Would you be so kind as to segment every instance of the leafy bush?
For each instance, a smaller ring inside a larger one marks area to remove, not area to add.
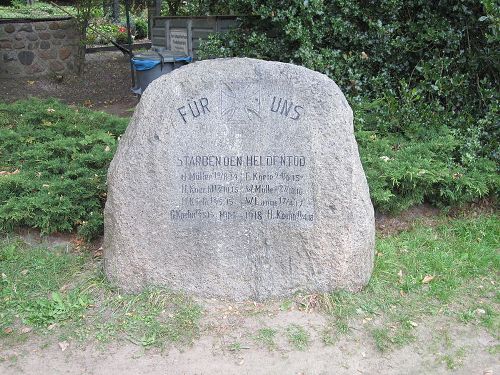
[[[117,138],[126,128],[127,120],[88,110],[64,105],[54,100],[32,99],[11,104],[0,104],[0,137],[1,141],[0,158],[0,229],[8,230],[17,225],[39,228],[42,233],[67,232],[77,229],[80,235],[88,239],[101,233],[103,229],[103,208],[106,198],[106,172],[117,144]]]
[[[136,39],[143,39],[147,37],[148,35],[148,21],[142,18],[137,18],[135,21],[135,29],[136,33],[135,35]]]
[[[347,97],[356,114],[355,121],[361,154],[375,203],[379,209],[402,209],[427,200],[439,205],[460,204],[488,195],[498,195],[499,148],[500,129],[498,125],[499,105],[498,81],[499,77],[500,8],[494,0],[469,0],[432,2],[419,0],[384,0],[375,2],[303,0],[283,1],[244,0],[227,4],[234,13],[254,16],[244,18],[241,28],[225,34],[214,35],[201,45],[199,52],[201,58],[242,56],[295,63],[323,73],[335,80]]]

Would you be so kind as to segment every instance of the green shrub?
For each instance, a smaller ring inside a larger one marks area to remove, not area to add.
[[[92,27],[87,29],[87,44],[110,44],[110,41],[115,39],[119,29],[119,26],[109,23],[96,23],[92,25]]]
[[[295,63],[326,74],[340,86],[355,112],[355,127],[374,202],[379,209],[390,210],[403,209],[426,200],[438,205],[461,204],[489,195],[497,196],[499,188],[498,174],[500,162],[499,92],[500,10],[495,0],[469,0],[432,2],[420,0],[383,0],[375,2],[303,0],[283,1],[244,0],[239,2],[228,2],[228,7],[235,14],[246,14],[241,27],[231,32],[212,36],[201,44],[198,55],[202,58],[242,56]]]
[[[84,108],[67,106],[55,100],[30,99],[12,104],[0,104],[0,169],[3,173],[0,177],[0,229],[9,230],[16,226],[25,226],[39,228],[43,234],[59,231],[69,232],[75,229],[84,237],[89,239],[101,233],[103,229],[103,208],[106,198],[106,172],[117,144],[117,138],[126,128],[127,120],[88,110]]]
[[[148,21],[142,18],[137,18],[135,21],[135,30],[136,34],[135,35],[136,39],[142,39],[147,38],[148,34]]]
[[[124,44],[128,43],[128,35],[126,27],[120,26],[115,34],[115,41],[120,44]]]

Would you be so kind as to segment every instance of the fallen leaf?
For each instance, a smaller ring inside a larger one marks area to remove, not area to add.
[[[398,282],[401,284],[403,281],[403,273],[401,269],[400,269],[397,275],[398,275],[399,279]]]
[[[483,315],[487,312],[483,309],[479,308],[477,309],[473,312],[477,315]]]
[[[35,81],[29,80],[26,82],[30,85],[32,85],[36,82]]]
[[[25,334],[31,332],[32,330],[32,328],[30,327],[24,327],[21,329],[21,333]]]
[[[50,324],[47,328],[48,330],[52,330],[56,325],[56,323],[52,323],[54,324]]]
[[[106,146],[104,150],[105,152],[109,152],[110,151],[110,147],[108,146]]]
[[[423,278],[422,282],[423,284],[427,284],[431,282],[434,278],[434,276],[432,275],[427,275]]]
[[[29,272],[28,269],[25,269],[20,272],[22,276],[23,275],[24,276],[25,275]]]
[[[10,327],[8,327],[4,329],[4,333],[7,334],[9,334],[13,332],[13,329]]]
[[[55,112],[55,109],[51,108],[48,108],[47,111],[48,113],[52,113]]]
[[[416,327],[419,325],[415,322],[411,321],[409,321],[409,323],[412,327]]]
[[[65,284],[61,287],[60,287],[59,291],[62,292],[66,291],[70,286],[69,284]]]
[[[12,172],[6,171],[0,171],[0,175],[14,175],[20,173],[20,171],[21,170],[17,169],[16,170]]]
[[[69,346],[69,343],[66,341],[61,341],[63,342],[59,342],[58,344],[61,350],[61,351],[65,351]]]

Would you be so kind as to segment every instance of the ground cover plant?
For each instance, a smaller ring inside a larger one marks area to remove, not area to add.
[[[0,6],[0,18],[40,18],[61,17],[65,17],[68,15],[64,11],[48,2],[38,1],[31,5],[27,5],[25,0],[13,0],[11,6]],[[63,9],[73,14],[75,10],[73,6],[64,5]]]
[[[297,295],[288,300],[267,303],[250,312],[264,317],[297,309],[307,315],[312,309],[327,317],[318,344],[331,345],[361,329],[372,338],[367,344],[384,353],[417,341],[416,327],[424,326],[434,319],[451,319],[454,325],[482,327],[498,340],[500,336],[500,295],[498,290],[500,258],[500,219],[497,214],[453,219],[445,217],[436,220],[435,226],[418,225],[412,230],[389,236],[377,238],[375,267],[372,279],[366,289],[359,293],[336,292],[322,295]],[[100,257],[93,258],[89,252],[63,247],[30,246],[16,236],[4,238],[0,243],[0,340],[13,343],[29,339],[29,335],[51,336],[62,342],[99,342],[105,344],[113,340],[126,340],[144,348],[174,345],[188,346],[202,334],[214,334],[213,320],[222,316],[207,311],[203,301],[195,302],[190,298],[161,289],[148,290],[136,295],[123,294],[109,283],[103,275]],[[307,325],[292,323],[280,327],[260,318],[262,326],[248,332],[229,346],[229,351],[239,351],[254,346],[270,351],[283,350],[284,346],[289,350],[308,351],[318,338]],[[457,366],[459,348],[455,348],[442,358],[449,367]],[[440,332],[435,344],[453,347]],[[237,311],[237,304],[233,304],[232,311]]]
[[[42,233],[79,231],[80,235],[88,239],[102,233],[103,217],[103,208],[106,198],[106,178],[107,168],[117,145],[117,137],[122,134],[127,124],[127,120],[88,110],[84,108],[68,106],[54,100],[33,99],[12,104],[0,104],[0,229],[10,230],[17,226],[26,226],[40,229]]]
[[[0,230],[11,230],[17,226],[38,228],[44,233],[77,231],[80,235],[89,240],[103,233],[103,209],[106,198],[106,173],[117,144],[117,138],[124,132],[128,120],[78,107],[68,106],[54,100],[31,99],[11,104],[0,104],[0,214]],[[466,166],[456,161],[453,156],[462,145],[453,132],[445,127],[436,133],[421,131],[419,135],[409,138],[393,133],[366,129],[363,124],[372,121],[384,121],[359,109],[356,118],[359,125],[356,132],[362,160],[370,187],[371,197],[376,209],[395,212],[426,201],[446,207],[497,194],[500,179],[493,161],[486,158],[476,160],[473,166]],[[394,118],[402,115],[400,111],[385,115]]]

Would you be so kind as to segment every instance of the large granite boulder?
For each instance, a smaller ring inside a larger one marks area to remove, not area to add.
[[[219,59],[194,63],[154,80],[146,90],[121,141],[108,173],[108,198],[105,210],[105,237],[104,248],[105,270],[110,279],[126,291],[136,291],[155,285],[200,296],[226,298],[234,300],[253,299],[259,300],[289,295],[297,291],[322,292],[342,289],[356,292],[366,285],[372,272],[374,256],[374,213],[353,130],[353,114],[344,96],[336,84],[325,75],[295,65],[249,59]]]

